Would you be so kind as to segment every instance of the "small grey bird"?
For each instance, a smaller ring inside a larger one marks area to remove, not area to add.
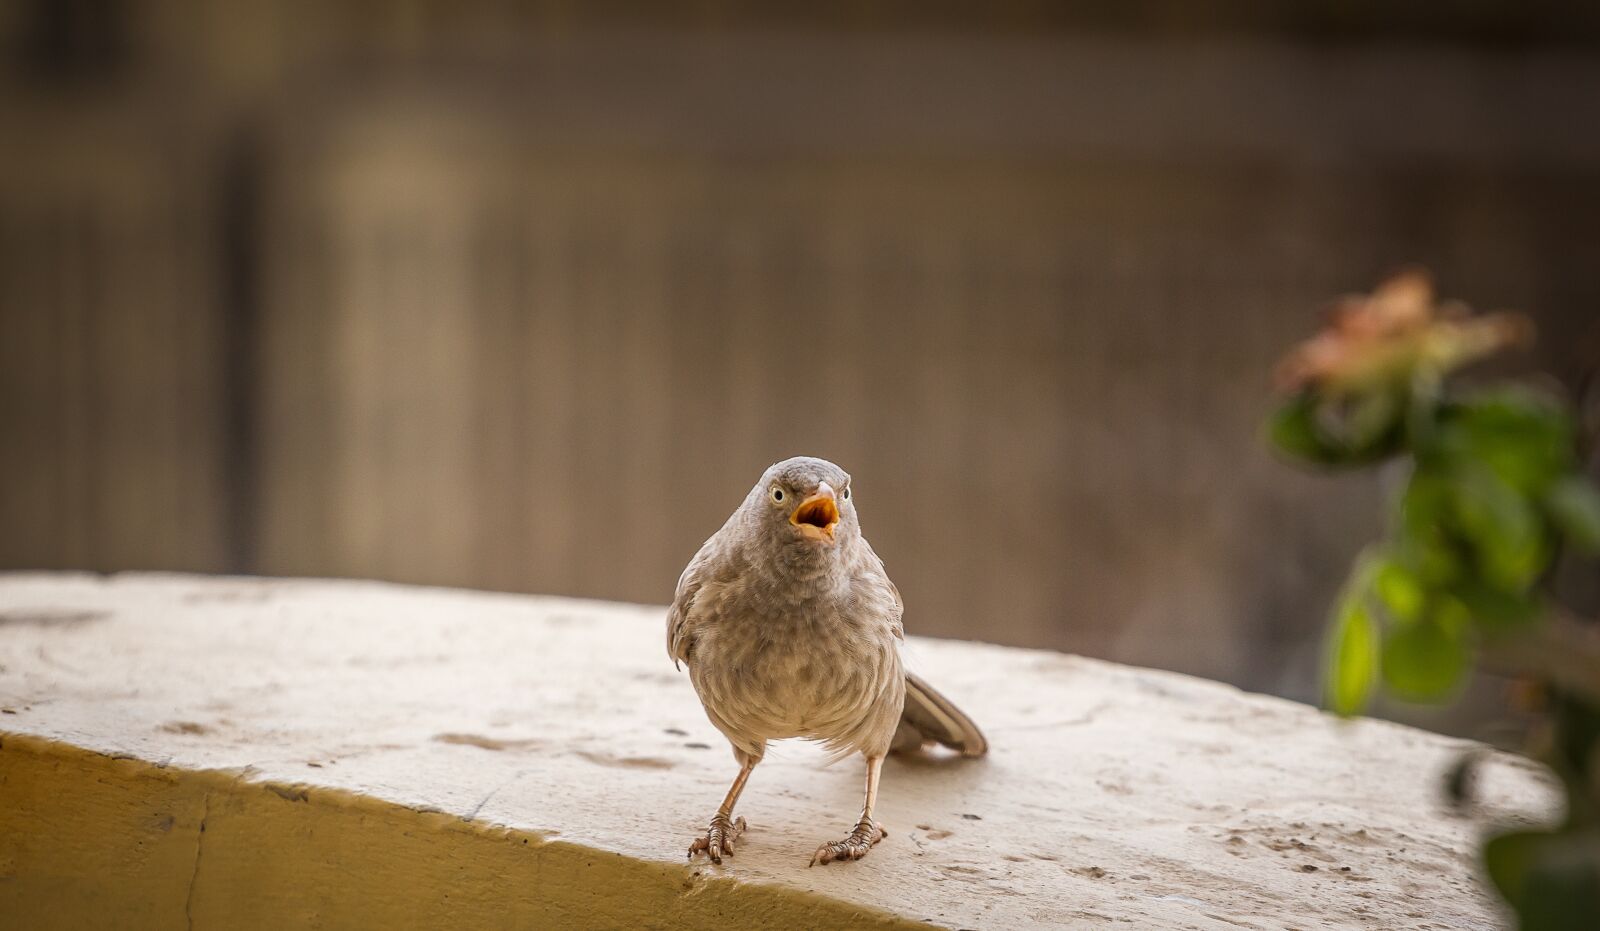
[[[667,619],[668,651],[675,664],[684,663],[709,719],[729,740],[740,769],[705,833],[689,846],[689,857],[703,850],[717,864],[747,827],[744,817],[733,820],[734,806],[770,740],[799,737],[820,742],[839,757],[860,751],[867,760],[865,803],[859,820],[845,839],[820,845],[810,863],[863,858],[886,833],[872,817],[882,763],[889,750],[916,750],[933,741],[975,758],[987,752],[985,737],[965,714],[901,665],[902,601],[879,558],[861,534],[849,475],[830,461],[798,456],[771,466],[720,530],[705,542],[682,574]]]

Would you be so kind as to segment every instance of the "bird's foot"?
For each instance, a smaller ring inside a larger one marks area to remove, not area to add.
[[[825,864],[838,860],[856,860],[865,856],[877,842],[888,836],[886,831],[876,822],[863,818],[848,836],[842,840],[821,845],[814,854],[810,865]]]
[[[688,857],[692,858],[697,852],[705,852],[713,863],[720,864],[724,855],[732,857],[734,853],[734,843],[746,829],[747,825],[743,816],[731,822],[727,815],[719,813],[712,818],[705,835],[694,840],[688,849]]]

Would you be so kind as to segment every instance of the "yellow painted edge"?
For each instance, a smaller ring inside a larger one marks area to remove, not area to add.
[[[240,772],[179,769],[87,750],[55,740],[0,732],[0,912],[14,928],[271,928],[473,927],[650,928],[685,927],[926,928],[930,925],[823,895],[636,858],[437,812],[421,811],[348,791],[257,781]]]

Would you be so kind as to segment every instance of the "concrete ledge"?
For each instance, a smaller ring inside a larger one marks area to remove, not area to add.
[[[685,927],[712,919],[744,926],[908,927],[889,914],[808,893],[721,881],[694,884],[678,863],[651,862],[431,810],[412,808],[344,790],[248,779],[248,773],[188,771],[84,751],[67,744],[14,736],[5,738],[0,771],[7,809],[0,822],[9,839],[0,902],[17,927],[282,928]]]
[[[805,869],[812,848],[847,828],[858,804],[859,765],[823,766],[815,748],[780,746],[757,771],[741,807],[752,829],[725,867],[685,863],[682,850],[719,800],[733,769],[727,749],[662,651],[662,609],[352,583],[144,576],[0,575],[0,912],[21,927],[175,927],[395,926],[664,927],[711,921],[720,926],[1100,927],[1115,921],[1148,928],[1495,927],[1502,919],[1477,882],[1473,847],[1484,822],[1550,818],[1555,796],[1530,764],[1500,755],[1485,770],[1479,821],[1443,816],[1437,778],[1467,743],[1373,721],[1342,725],[1309,708],[1190,678],[1050,653],[913,640],[912,663],[986,725],[995,749],[987,761],[897,760],[886,766],[880,813],[892,836],[862,863]]]

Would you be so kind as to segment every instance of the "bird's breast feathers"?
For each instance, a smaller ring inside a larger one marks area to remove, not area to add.
[[[898,635],[898,600],[878,586],[847,585],[817,589],[812,597],[786,601],[761,597],[757,588],[736,582],[703,584],[695,599],[691,677],[703,700],[715,703],[721,715],[741,730],[768,738],[815,737],[826,740],[857,728],[876,705],[892,701],[898,693],[887,687],[902,677]]]

